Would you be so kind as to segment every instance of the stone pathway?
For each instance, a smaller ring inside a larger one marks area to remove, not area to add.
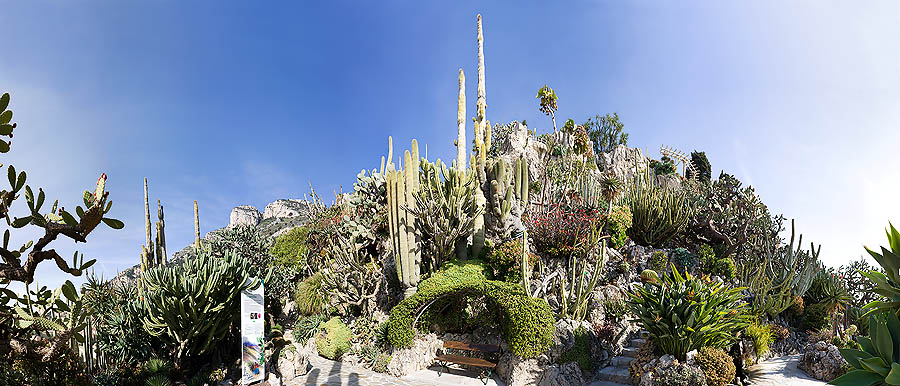
[[[784,356],[784,357],[770,359],[760,363],[751,367],[748,372],[750,376],[750,384],[754,386],[819,386],[827,384],[809,376],[803,371],[797,368],[801,355]]]
[[[425,385],[448,386],[485,386],[478,378],[476,373],[459,369],[451,369],[449,373],[444,372],[439,378],[435,369],[422,370],[400,378],[345,364],[346,363],[332,361],[318,356],[311,356],[310,360],[311,368],[308,374],[285,383],[285,386],[418,386]],[[487,386],[505,386],[502,382],[498,381],[496,376],[487,382]]]
[[[624,348],[619,356],[611,358],[610,364],[599,371],[599,381],[593,383],[589,386],[621,386],[630,384],[630,375],[629,370],[630,364],[637,354],[639,349],[647,340],[641,338],[629,340],[629,346]],[[646,335],[646,331],[641,331],[642,336]]]

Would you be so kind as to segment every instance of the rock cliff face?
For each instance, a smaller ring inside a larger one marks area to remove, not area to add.
[[[309,205],[305,200],[280,199],[269,204],[265,207],[262,219],[295,217],[300,216],[306,216],[309,211]]]
[[[234,208],[231,213],[229,226],[232,227],[242,225],[250,225],[254,226],[259,224],[262,219],[262,215],[260,213],[255,207],[248,205],[243,205]]]
[[[620,144],[611,151],[607,153],[601,153],[597,155],[599,166],[606,172],[616,177],[623,182],[631,181],[639,171],[649,167],[649,161],[639,148],[630,148]]]

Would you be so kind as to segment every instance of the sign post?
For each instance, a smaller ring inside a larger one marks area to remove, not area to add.
[[[264,333],[265,324],[264,311],[264,284],[262,283],[254,290],[246,290],[241,293],[241,318],[242,371],[241,384],[246,385],[261,381],[265,378]]]

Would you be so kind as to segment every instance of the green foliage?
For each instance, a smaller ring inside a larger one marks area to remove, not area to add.
[[[429,267],[432,271],[436,270],[448,259],[454,255],[457,240],[468,236],[473,231],[476,219],[481,213],[475,201],[475,196],[477,185],[474,169],[459,170],[454,167],[448,168],[439,160],[433,164],[423,159],[420,176],[421,184],[419,192],[414,194],[416,207],[408,210],[416,217],[427,240],[423,245],[431,259]]]
[[[846,348],[839,351],[851,367],[853,369],[829,383],[837,386],[873,385],[879,385],[883,384],[894,385],[900,384],[900,323],[895,312],[880,312],[870,317],[869,323],[870,337],[860,336],[856,338],[862,350]]]
[[[833,271],[832,269],[826,269],[822,268],[813,279],[809,289],[805,296],[805,302],[812,304],[822,304],[829,314],[841,311],[850,303],[851,299],[843,283]]]
[[[873,257],[883,269],[883,272],[874,271],[860,272],[875,284],[874,292],[888,299],[884,301],[873,301],[864,307],[871,313],[893,312],[895,313],[900,312],[900,233],[894,228],[892,224],[889,224],[889,228],[885,231],[888,239],[889,249],[882,247],[880,254],[866,247],[867,252]]]
[[[709,184],[711,180],[711,165],[707,158],[705,152],[692,151],[691,156],[691,161],[690,161],[694,171],[698,174],[695,176],[691,173],[691,169],[688,169],[688,173],[687,178],[696,178],[697,181],[704,183]]]
[[[522,279],[522,269],[521,265],[523,250],[521,239],[517,238],[506,242],[488,251],[485,261],[493,272],[493,277],[499,280],[514,283],[519,283]],[[539,258],[537,255],[529,252],[529,267],[527,268],[529,272],[534,266]]]
[[[850,305],[854,307],[862,307],[871,302],[877,300],[885,300],[882,296],[875,292],[875,284],[863,275],[864,272],[875,271],[879,271],[881,267],[875,267],[868,263],[868,261],[861,256],[860,258],[840,267],[838,271],[839,275],[850,297]]]
[[[583,327],[580,327],[574,331],[574,345],[560,356],[558,360],[559,365],[571,362],[577,362],[580,368],[584,371],[588,371],[592,369],[593,365],[590,342],[590,336],[587,330]]]
[[[708,386],[725,386],[731,383],[735,376],[736,370],[733,359],[725,352],[720,349],[708,347],[703,347],[698,352],[694,359],[705,375]]]
[[[683,272],[690,272],[696,264],[696,260],[692,254],[688,250],[684,248],[677,248],[672,251],[672,261],[673,265]]]
[[[623,320],[625,316],[628,312],[628,307],[626,303],[622,300],[616,299],[604,299],[601,303],[605,314],[605,318],[617,322]]]
[[[377,357],[375,362],[372,367],[373,371],[380,373],[386,373],[388,365],[391,360],[391,355],[384,353],[379,353]]]
[[[156,374],[167,376],[172,372],[173,368],[173,364],[169,361],[164,359],[156,358],[152,358],[145,362],[143,366],[144,371],[152,375],[158,375]]]
[[[651,160],[649,164],[650,168],[653,170],[655,175],[665,175],[674,173],[676,169],[675,165],[672,159],[666,156],[662,156],[661,160]]]
[[[803,315],[803,328],[807,330],[818,330],[828,326],[831,321],[831,315],[826,304],[813,304],[812,305],[806,306]]]
[[[698,248],[698,260],[701,271],[707,274],[719,276],[728,282],[735,278],[737,270],[734,259],[730,256],[721,258],[717,257],[712,247],[706,243],[702,243]]]
[[[636,176],[632,188],[625,194],[624,203],[632,209],[632,225],[628,234],[638,245],[661,247],[683,231],[693,215],[694,207],[692,202],[688,200],[683,190],[657,186],[646,171],[640,176]]]
[[[745,333],[752,339],[754,350],[757,356],[760,357],[769,350],[769,345],[774,342],[774,337],[770,326],[761,323],[756,321],[747,326]]]
[[[294,268],[299,271],[306,263],[306,258],[309,252],[307,241],[309,232],[309,228],[305,226],[299,226],[291,229],[287,232],[277,237],[274,244],[270,250],[270,253],[274,259],[273,264],[286,266]]]
[[[724,348],[736,340],[736,333],[746,327],[750,320],[745,303],[741,301],[741,292],[745,288],[728,288],[717,282],[706,282],[687,273],[683,276],[674,268],[672,274],[664,276],[661,283],[645,283],[629,293],[628,305],[640,324],[650,333],[650,337],[662,351],[683,360],[687,352],[703,347]]]
[[[574,254],[568,258],[566,277],[560,277],[558,282],[560,305],[560,315],[576,320],[584,320],[588,312],[590,295],[596,287],[602,275],[602,271],[606,258],[606,240],[601,241],[600,233],[596,223],[591,226],[591,235],[579,249],[583,255]]]
[[[650,268],[658,273],[665,273],[668,269],[668,257],[663,250],[656,250],[651,254],[650,261]]]
[[[623,131],[624,126],[619,120],[617,113],[596,116],[592,119],[590,118],[582,125],[587,132],[590,139],[593,143],[593,149],[595,154],[605,153],[610,151],[619,145],[627,145],[627,142],[629,134]]]
[[[660,279],[660,276],[658,272],[653,270],[646,269],[640,273],[641,283],[659,283]]]
[[[172,386],[172,384],[168,377],[164,375],[159,374],[151,376],[146,380],[145,385],[148,386]]]
[[[4,381],[4,377],[12,379],[11,385],[60,385],[85,386],[90,385],[89,375],[85,370],[84,366],[77,354],[73,352],[69,346],[65,345],[57,351],[52,359],[44,361],[13,351],[3,358],[0,358],[0,368],[5,368],[8,374],[1,374],[5,370],[0,370],[0,381]],[[46,341],[38,344],[37,349],[48,349],[51,343]],[[7,357],[10,362],[8,367],[5,362]]]
[[[483,295],[489,302],[489,309],[497,311],[500,321],[501,331],[509,346],[512,353],[522,358],[530,358],[538,356],[550,347],[554,333],[554,318],[545,300],[528,297],[519,285],[489,280],[485,274],[485,268],[479,261],[471,260],[463,263],[457,262],[446,263],[445,268],[420,283],[415,294],[405,299],[392,309],[388,325],[388,340],[394,346],[400,348],[410,347],[415,334],[413,323],[418,313],[433,300],[447,296]]]
[[[110,282],[93,281],[90,277],[85,289],[85,296],[87,306],[94,310],[96,317],[92,319],[95,323],[95,339],[100,348],[110,359],[112,363],[135,363],[143,361],[149,358],[156,341],[143,327],[143,319],[147,313],[136,284],[122,284],[114,285]]]
[[[322,356],[329,359],[336,360],[342,355],[350,350],[350,339],[352,335],[351,329],[345,325],[339,318],[335,317],[322,325],[322,331],[316,337],[315,341],[318,353]]]
[[[700,369],[684,364],[678,364],[662,369],[654,371],[655,376],[653,380],[653,386],[707,386],[705,374]]]
[[[536,98],[540,99],[540,111],[545,114],[552,117],[558,108],[557,102],[558,98],[554,90],[545,84],[538,92]],[[556,129],[554,122],[554,130]]]
[[[295,290],[293,298],[298,311],[304,315],[313,315],[322,313],[327,305],[329,299],[328,294],[323,287],[323,280],[324,276],[321,272],[317,272],[299,283]]]
[[[610,237],[611,246],[616,249],[623,248],[627,240],[627,233],[632,225],[632,214],[630,208],[627,206],[622,205],[612,206],[612,209],[606,218],[605,231]]]
[[[227,250],[221,258],[214,257],[208,248],[202,247],[197,257],[188,260],[182,265],[153,267],[142,276],[142,294],[146,315],[143,321],[144,329],[167,345],[173,354],[176,366],[181,368],[185,360],[207,353],[223,338],[232,324],[237,320],[240,292],[257,286],[261,283],[259,278],[251,279],[251,264],[232,250]]]
[[[294,325],[293,333],[294,341],[303,344],[315,335],[319,330],[321,324],[328,320],[328,316],[323,314],[317,314],[300,318]]]

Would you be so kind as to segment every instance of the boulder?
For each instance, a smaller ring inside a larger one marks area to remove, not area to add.
[[[847,362],[840,354],[839,348],[832,344],[822,341],[813,344],[809,344],[804,348],[804,352],[798,367],[814,378],[824,381],[829,382],[845,373]]]
[[[229,226],[233,227],[241,225],[246,225],[257,226],[262,219],[262,216],[256,208],[250,205],[244,205],[233,208],[231,213]]]
[[[289,382],[299,377],[306,375],[309,369],[309,360],[308,353],[303,350],[299,350],[294,345],[283,348],[276,358],[277,371],[280,376],[281,381],[285,382]]]
[[[546,367],[538,384],[540,386],[580,386],[584,384],[584,378],[581,370],[577,363],[573,362],[563,364],[553,364]]]
[[[509,386],[517,386],[536,385],[541,381],[544,371],[537,359],[522,359],[506,351],[500,358],[497,365],[496,372],[501,379]]]
[[[425,369],[432,365],[437,355],[438,350],[442,348],[443,342],[434,334],[429,334],[424,336],[416,338],[410,348],[395,350],[387,367],[387,370],[390,375],[398,377],[406,375],[419,370]]]
[[[601,153],[597,155],[599,165],[606,173],[616,177],[621,181],[626,184],[633,179],[637,172],[649,167],[649,162],[640,149],[636,148],[630,148],[624,145],[618,145],[612,151],[605,153]]]
[[[284,218],[301,216],[305,216],[309,211],[309,207],[307,202],[303,200],[284,199],[280,199],[266,205],[262,218],[263,220],[271,218]]]

